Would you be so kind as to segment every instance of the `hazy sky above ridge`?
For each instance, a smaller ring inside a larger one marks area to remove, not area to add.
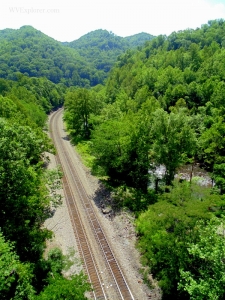
[[[17,29],[24,25],[30,25],[55,39],[59,41],[72,41],[89,32],[98,29],[105,29],[114,33],[119,36],[127,36],[142,32],[146,32],[155,35],[164,34],[168,35],[174,31],[183,30],[189,28],[194,28],[199,27],[210,20],[219,19],[225,19],[225,0],[137,0],[65,0],[56,0],[52,1],[44,0],[1,0],[0,9],[0,29],[10,28]]]

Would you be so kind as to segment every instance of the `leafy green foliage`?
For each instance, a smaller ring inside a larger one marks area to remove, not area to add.
[[[119,56],[107,80],[104,88],[97,89],[94,99],[100,99],[103,104],[99,106],[99,110],[90,114],[91,134],[89,143],[96,158],[95,162],[108,177],[110,183],[116,185],[114,196],[117,207],[126,206],[137,214],[137,231],[139,235],[139,247],[141,251],[143,263],[148,266],[150,272],[155,276],[163,290],[165,299],[224,299],[223,256],[224,238],[216,231],[220,225],[217,220],[208,221],[215,215],[220,218],[224,209],[225,174],[224,167],[224,101],[225,21],[216,19],[195,30],[190,29],[173,33],[169,36],[158,36],[135,50],[127,50],[124,54]],[[173,180],[179,167],[184,167],[186,163],[198,164],[208,170],[215,184],[211,190],[187,181],[180,183]],[[165,167],[165,174],[155,180],[155,192],[149,188],[150,170],[161,166]],[[158,185],[158,181],[164,182],[166,186]]]
[[[65,264],[65,260],[60,250],[50,252],[47,260],[43,259],[43,255],[46,245],[46,239],[51,237],[52,233],[43,227],[44,220],[52,215],[52,209],[61,204],[61,197],[57,192],[61,185],[60,180],[61,174],[58,169],[49,171],[44,170],[44,152],[54,150],[47,136],[38,126],[44,124],[32,121],[29,109],[36,108],[36,112],[41,111],[41,106],[35,103],[35,97],[32,93],[34,102],[30,104],[23,90],[20,96],[14,94],[14,90],[8,86],[7,90],[14,101],[6,97],[0,96],[0,220],[0,295],[1,299],[41,299],[47,297],[53,299],[76,299],[85,299],[84,292],[90,288],[84,275],[74,275],[69,279],[64,278],[62,274]],[[55,291],[59,283],[62,291]]]
[[[147,41],[153,38],[151,34],[143,33],[138,34],[128,37],[124,38],[114,35],[113,33],[106,30],[99,29],[88,33],[77,40],[66,44],[67,46],[77,50],[80,55],[85,58],[88,62],[92,63],[97,70],[100,75],[105,79],[108,73],[116,61],[118,56],[120,55],[130,48],[132,48],[143,45]]]
[[[0,122],[0,147],[2,155],[0,159],[0,195],[2,203],[0,221],[5,237],[15,242],[15,250],[26,263],[33,259],[35,276],[32,280],[39,299],[77,299],[84,299],[84,290],[88,288],[82,275],[65,280],[61,274],[63,259],[60,252],[55,251],[47,261],[41,258],[45,239],[50,234],[40,229],[44,219],[49,213],[49,190],[53,191],[56,206],[58,201],[55,194],[58,184],[54,173],[44,175],[41,162],[42,151],[49,148],[49,144],[38,128],[44,125],[45,118],[44,113],[62,104],[66,85],[71,86],[65,96],[65,120],[75,141],[85,141],[84,150],[92,153],[91,163],[94,169],[102,171],[110,183],[116,186],[114,196],[117,207],[127,206],[138,216],[137,229],[143,262],[157,279],[164,292],[164,297],[176,299],[223,299],[223,254],[224,240],[218,229],[224,228],[215,219],[209,220],[215,215],[220,218],[223,213],[225,181],[224,160],[224,115],[225,23],[223,19],[209,22],[196,30],[187,29],[167,36],[158,36],[140,47],[124,52],[129,43],[135,46],[145,38],[140,35],[123,39],[103,30],[93,32],[72,43],[59,44],[30,27],[21,28],[15,37],[15,30],[1,31],[0,72],[0,116],[8,119]],[[178,168],[190,162],[199,164],[208,170],[215,183],[214,189],[210,190],[186,181],[179,183],[173,180]],[[156,178],[155,191],[149,188],[150,170],[163,165],[166,170],[162,180],[167,186],[156,185],[160,179]],[[104,80],[117,55],[119,56],[104,86],[97,85]],[[81,290],[74,293],[70,284],[74,281]],[[43,78],[30,78],[20,73]],[[54,183],[46,186],[47,179]],[[82,88],[95,85],[93,89]],[[43,76],[58,84],[53,84]],[[40,52],[39,45],[43,48]]]
[[[42,152],[49,149],[46,138],[39,136],[28,127],[18,126],[18,124],[10,125],[4,120],[0,118],[0,147],[1,151],[0,164],[0,197],[1,201],[0,218],[0,227],[6,238],[15,241],[16,250],[22,260],[34,260],[38,258],[44,246],[44,241],[49,235],[48,231],[39,229],[47,216],[46,214],[49,203],[48,193],[42,178],[43,171],[40,162]]]
[[[54,248],[49,251],[48,254],[47,260],[44,261],[45,273],[47,274],[47,278],[45,278],[45,283],[43,289],[39,295],[34,298],[38,300],[50,299],[88,299],[84,295],[86,291],[90,291],[90,285],[87,281],[87,277],[81,272],[80,274],[72,275],[66,278],[62,275],[62,271],[74,264],[74,260],[71,256],[75,253],[70,253],[71,255],[64,256],[59,248]]]
[[[142,191],[141,190],[136,188],[128,187],[125,185],[121,185],[118,187],[113,189],[113,208],[116,210],[126,207],[132,212],[133,212],[137,215],[140,215],[139,214],[147,209],[149,205],[155,203],[157,200],[157,194],[152,190],[148,190],[147,193]]]
[[[199,237],[196,243],[190,242],[187,244],[187,248],[190,262],[190,266],[180,270],[181,278],[178,287],[181,290],[187,291],[191,299],[201,300],[206,299],[224,299],[225,267],[224,263],[225,253],[225,246],[224,229],[225,223],[224,218],[220,219],[213,218],[206,224],[200,220],[196,225],[196,230],[198,230]]]
[[[8,242],[6,242],[1,232],[0,234],[0,295],[1,299],[19,299],[33,299],[34,294],[34,290],[32,284],[32,266],[27,263],[25,264],[20,262],[19,258],[16,254],[13,246]]]
[[[212,169],[213,164],[215,163],[219,164],[223,162],[224,152],[225,139],[224,138],[225,129],[224,122],[224,117],[219,115],[213,115],[214,118],[211,117],[206,120],[212,124],[206,124],[208,125],[206,129],[203,132],[199,140],[200,140],[200,146],[202,150],[203,154],[202,154],[204,159]]]
[[[131,36],[125,37],[125,40],[130,44],[128,45],[132,45],[132,47],[136,47],[144,45],[144,43],[148,41],[153,39],[154,37],[154,36],[144,32],[142,32]]]
[[[209,23],[196,30],[187,30],[172,34],[168,37],[162,36],[155,38],[135,51],[128,50],[125,54],[121,55],[111,72],[104,88],[98,91],[94,98],[94,104],[98,94],[103,104],[99,106],[99,110],[90,114],[92,133],[91,137],[94,153],[97,157],[96,164],[103,168],[108,176],[119,183],[137,187],[143,179],[142,190],[148,180],[148,170],[150,166],[155,167],[163,164],[167,171],[163,179],[166,184],[170,184],[178,168],[188,162],[198,162],[211,172],[221,189],[221,179],[214,173],[214,164],[223,164],[224,150],[223,152],[224,132],[223,124],[224,120],[223,96],[224,92],[224,72],[219,62],[223,60],[224,53],[223,43],[225,22],[221,19]],[[72,111],[70,115],[71,120],[76,113]]]
[[[87,278],[83,274],[79,274],[81,275],[72,276],[68,279],[66,279],[58,275],[55,275],[49,278],[49,284],[39,296],[35,297],[35,299],[40,300],[56,300],[60,299],[65,300],[84,300],[88,299],[84,294],[88,291],[90,290],[90,286],[87,282]]]
[[[215,180],[217,188],[218,187],[219,187],[221,195],[222,194],[224,194],[225,190],[225,164],[223,163],[219,164],[215,164],[214,166],[213,179]]]
[[[139,241],[139,247],[142,253],[142,257],[143,263],[148,265],[152,274],[158,279],[159,283],[162,288],[165,295],[173,295],[174,299],[185,299],[186,293],[177,292],[178,283],[181,278],[180,269],[188,270],[198,268],[199,262],[195,264],[189,254],[188,249],[189,242],[193,245],[198,241],[198,227],[195,227],[199,219],[204,223],[213,216],[213,211],[219,210],[222,202],[221,196],[210,195],[208,190],[197,185],[186,182],[178,183],[174,182],[174,186],[169,193],[165,193],[158,197],[158,202],[150,206],[148,210],[139,216],[137,222],[137,229],[140,236]]]
[[[13,72],[8,68],[8,76],[3,76],[14,80],[0,78],[0,226],[1,230],[0,239],[0,299],[42,299],[42,296],[51,299],[69,298],[86,299],[83,295],[89,288],[86,277],[81,274],[66,278],[62,275],[65,260],[61,251],[57,250],[49,255],[47,260],[42,257],[46,246],[46,240],[51,237],[52,233],[43,227],[44,220],[52,215],[53,211],[61,202],[61,197],[58,193],[61,175],[59,169],[46,171],[44,167],[47,162],[44,152],[55,152],[48,137],[43,131],[47,117],[46,113],[63,104],[65,88],[63,84],[55,84],[45,78],[31,78],[20,73],[13,67]],[[14,31],[6,31],[6,38],[10,32],[13,41],[8,42],[9,50],[13,43],[15,51],[21,51],[13,39]],[[31,38],[35,31],[28,32],[30,28],[25,28],[25,32],[30,36],[30,45],[38,40]],[[21,57],[18,57],[17,66],[24,63]],[[56,291],[58,284],[62,285],[61,292]],[[9,59],[10,63],[16,58],[12,55]],[[4,53],[4,45],[0,48]],[[55,290],[55,295],[50,294]]]
[[[160,109],[155,111],[153,115],[153,120],[152,124],[151,131],[152,146],[150,146],[150,150],[152,158],[155,164],[159,165],[163,165],[166,167],[166,171],[165,178],[166,184],[170,185],[172,180],[174,179],[175,173],[178,167],[188,161],[188,156],[191,157],[194,155],[196,147],[196,140],[195,133],[190,124],[190,118],[185,113],[181,111],[177,113],[170,112],[172,113],[168,114],[165,110]]]
[[[77,136],[81,135],[83,137],[84,137],[88,138],[90,134],[90,126],[89,121],[90,115],[94,109],[94,104],[92,95],[90,91],[86,89],[78,88],[77,90],[71,91],[68,92],[65,97],[65,107],[66,111],[65,115],[65,119],[67,122],[69,130],[70,128]]]
[[[17,74],[17,80],[13,81],[4,79],[1,79],[1,83],[7,87],[7,89],[2,90],[0,98],[0,116],[18,122],[22,125],[27,125],[33,128],[36,127],[44,127],[47,118],[46,113],[48,113],[53,109],[62,105],[65,87],[58,85],[54,84],[45,78],[30,78],[21,74]]]
[[[118,120],[108,120],[97,127],[93,133],[92,137],[93,141],[93,150],[97,159],[97,163],[104,168],[107,175],[113,180],[126,183],[129,186],[133,186],[146,192],[148,180],[148,169],[149,163],[146,144],[146,136],[144,135],[145,131],[142,123],[132,114]]]
[[[89,85],[95,85],[102,80],[101,75],[95,74],[96,71],[91,64],[87,63],[75,50],[64,46],[59,42],[47,36],[30,26],[24,26],[17,30],[4,30],[0,31],[0,40],[1,44],[0,57],[0,62],[1,68],[0,77],[3,78],[15,80],[18,72],[31,77],[46,77],[50,80],[55,83],[63,82],[69,86],[72,85],[82,86]]]
[[[49,37],[30,26],[24,26],[17,30],[10,29],[0,30],[0,37],[1,48],[0,53],[0,65],[1,69],[0,74],[1,78],[16,80],[18,72],[31,77],[45,77],[55,83],[62,83],[68,86],[78,86],[87,87],[94,86],[103,82],[112,66],[116,62],[117,56],[134,45],[144,43],[145,40],[149,40],[152,36],[146,34],[141,36],[133,37],[132,42],[121,37],[118,37],[104,30],[97,30],[82,37],[78,40],[70,43],[61,43]]]
[[[45,266],[45,273],[47,272],[48,277],[41,279],[45,279],[45,285],[43,290],[39,295],[35,295],[36,292],[32,283],[34,275],[33,272],[33,266],[28,263],[22,263],[17,255],[13,246],[8,242],[6,242],[1,232],[0,234],[0,295],[1,299],[11,299],[18,300],[25,299],[29,300],[40,299],[87,299],[84,295],[86,291],[90,291],[90,285],[87,281],[87,277],[81,273],[78,275],[73,275],[67,279],[62,276],[62,271],[65,265],[65,257],[63,257],[62,252],[58,249],[53,249],[48,252],[48,259],[44,262]],[[44,272],[40,275],[43,277]]]

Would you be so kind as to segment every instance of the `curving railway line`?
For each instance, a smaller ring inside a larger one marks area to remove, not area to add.
[[[50,132],[57,151],[56,159],[58,164],[60,164],[64,172],[63,183],[63,187],[66,200],[80,256],[83,262],[84,269],[93,287],[92,298],[97,299],[134,300],[134,298],[118,263],[106,238],[105,234],[97,217],[89,196],[84,186],[78,170],[71,157],[71,154],[65,145],[66,141],[66,137],[62,130],[63,125],[62,122],[62,108],[51,115],[50,122]]]

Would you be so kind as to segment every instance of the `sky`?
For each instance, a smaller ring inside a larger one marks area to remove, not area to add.
[[[0,5],[0,30],[7,28],[18,29],[22,26],[26,25],[30,25],[57,40],[62,42],[75,40],[87,33],[99,29],[105,29],[123,37],[142,32],[146,32],[156,36],[162,34],[168,35],[174,31],[185,30],[183,29],[201,27],[202,24],[206,24],[209,20],[220,19],[225,19],[225,0],[53,0],[1,0]]]

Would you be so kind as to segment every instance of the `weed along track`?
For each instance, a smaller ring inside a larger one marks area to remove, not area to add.
[[[50,127],[51,135],[58,153],[56,157],[57,164],[60,164],[64,172],[63,183],[64,192],[73,228],[79,251],[80,256],[83,262],[84,269],[93,287],[93,299],[114,299],[135,300],[129,288],[125,278],[108,242],[100,223],[97,217],[89,196],[86,190],[70,152],[67,146],[68,142],[62,128],[62,109],[61,109],[53,113],[50,119]]]

